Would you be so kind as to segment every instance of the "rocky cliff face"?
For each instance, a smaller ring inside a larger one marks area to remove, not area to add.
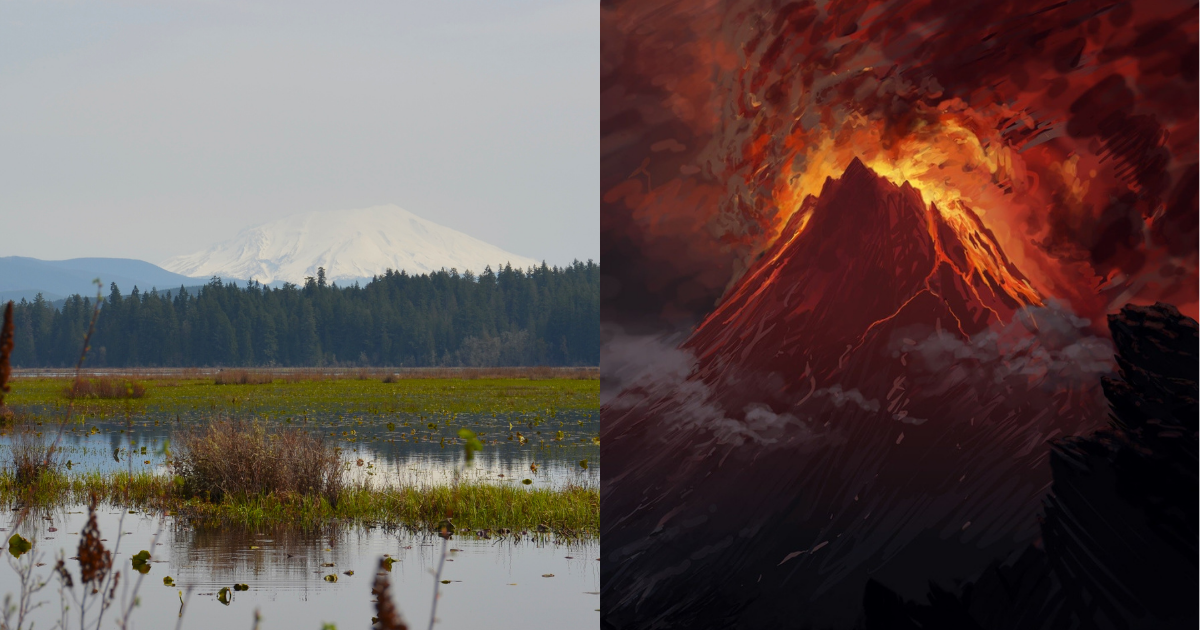
[[[869,585],[865,594],[868,628],[1083,628],[1195,628],[1200,624],[1195,603],[1198,581],[1197,441],[1198,353],[1197,323],[1169,305],[1129,306],[1109,318],[1120,376],[1104,379],[1104,390],[1112,411],[1109,426],[1085,436],[1056,440],[1050,461],[1054,479],[1041,525],[1042,539],[1013,562],[997,562],[971,584],[954,594],[936,588],[927,605],[907,602],[877,582]]]

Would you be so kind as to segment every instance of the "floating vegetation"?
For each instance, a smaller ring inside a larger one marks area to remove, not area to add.
[[[450,378],[411,378],[387,384],[376,380],[275,380],[262,384],[240,384],[235,381],[216,387],[212,378],[160,379],[132,372],[131,378],[101,377],[83,380],[74,402],[76,413],[97,418],[120,418],[130,414],[180,418],[223,410],[236,410],[247,415],[283,420],[325,415],[364,416],[395,414],[423,416],[431,421],[462,414],[515,413],[539,425],[555,420],[560,409],[599,409],[599,379],[559,379],[533,380],[513,378],[472,379]],[[63,409],[69,400],[67,392],[75,387],[68,378],[19,378],[5,398],[6,406],[46,411]],[[130,388],[141,394],[128,396]],[[112,398],[100,392],[113,392]]]
[[[131,557],[132,565],[133,569],[142,574],[148,573],[150,569],[150,554],[147,550],[143,550]]]
[[[32,548],[32,542],[18,534],[14,534],[8,541],[8,551],[14,558],[18,558]]]

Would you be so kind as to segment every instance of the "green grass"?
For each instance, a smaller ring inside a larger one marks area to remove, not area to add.
[[[599,382],[595,379],[454,379],[450,378],[404,379],[391,383],[374,380],[345,379],[290,382],[277,380],[269,384],[216,385],[209,379],[142,380],[148,388],[144,398],[125,400],[75,400],[75,414],[99,418],[152,414],[189,416],[217,411],[274,419],[337,415],[417,414],[433,419],[452,418],[456,414],[502,413],[550,416],[560,409],[599,409]],[[12,382],[12,392],[6,396],[6,404],[15,407],[30,407],[48,418],[65,409],[69,402],[63,393],[70,379],[24,378]]]
[[[148,473],[87,473],[70,475],[44,474],[32,486],[20,486],[9,471],[0,472],[0,503],[48,508],[88,503],[93,495],[106,504],[191,518],[195,524],[252,527],[271,525],[289,525],[304,528],[316,527],[335,519],[382,526],[402,527],[420,531],[432,531],[451,509],[453,525],[462,530],[536,530],[540,524],[561,535],[592,536],[599,532],[599,489],[592,487],[568,487],[560,489],[530,489],[474,482],[454,486],[444,485],[374,489],[354,484],[343,490],[335,506],[322,498],[302,495],[233,496],[214,502],[182,495],[182,482],[176,478]]]

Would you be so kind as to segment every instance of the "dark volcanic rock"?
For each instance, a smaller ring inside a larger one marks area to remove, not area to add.
[[[1052,569],[1064,586],[1066,605],[1077,615],[1081,627],[1197,627],[1197,536],[1198,532],[1197,387],[1198,348],[1197,323],[1166,304],[1147,307],[1129,306],[1110,318],[1121,377],[1104,381],[1104,390],[1112,406],[1112,427],[1087,438],[1072,438],[1057,443],[1051,462],[1055,479],[1043,526],[1046,549]]]
[[[1045,553],[1032,547],[1014,564],[997,563],[955,597],[934,589],[927,605],[905,602],[881,585],[873,585],[863,594],[869,628],[901,627],[950,628],[969,622],[990,630],[1029,628],[1196,628],[1199,624],[1195,595],[1200,587],[1197,558],[1198,515],[1197,446],[1198,344],[1197,323],[1166,304],[1127,307],[1109,319],[1120,368],[1119,378],[1104,378],[1104,389],[1112,410],[1111,425],[1089,436],[1056,440],[1051,459],[1054,480],[1042,524]]]

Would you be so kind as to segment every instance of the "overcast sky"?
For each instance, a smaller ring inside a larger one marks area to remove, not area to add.
[[[556,264],[599,257],[599,8],[592,0],[323,2],[157,1],[149,2],[5,2],[0,13],[0,256],[18,255],[49,259],[95,256],[138,258],[152,262],[202,249],[247,227],[300,212],[364,207],[390,203],[518,254]]]

